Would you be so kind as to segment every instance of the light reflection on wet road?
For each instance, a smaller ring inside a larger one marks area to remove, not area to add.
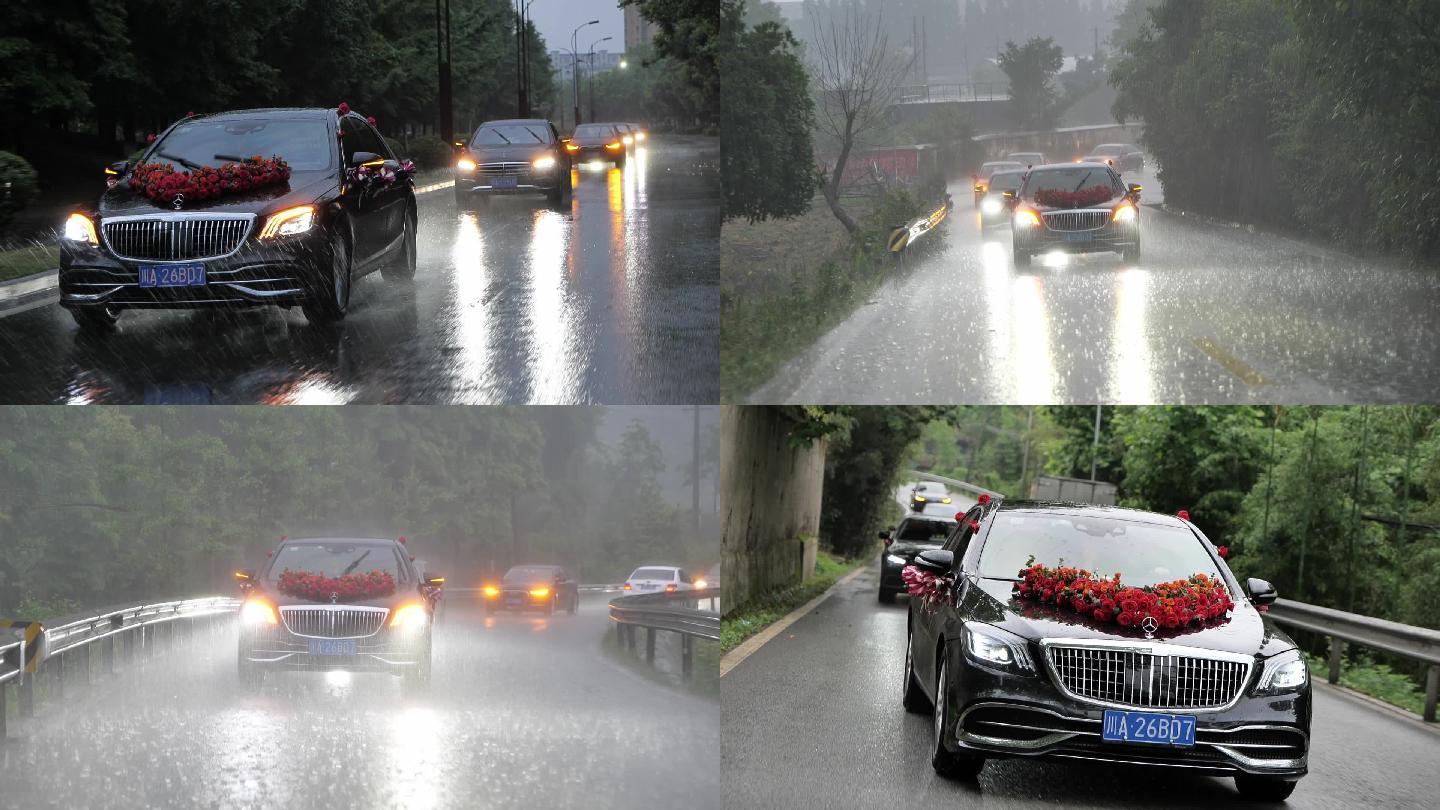
[[[749,398],[752,403],[972,403],[976,404],[1305,402],[1309,403],[1430,401],[1440,365],[1440,276],[1431,268],[1412,268],[1390,261],[1353,259],[1330,249],[1145,207],[1142,261],[1131,266],[1113,254],[1037,256],[1031,268],[1012,267],[1009,230],[1000,228],[981,235],[968,189],[952,186],[956,206],[938,253],[909,260],[847,320],[785,366]],[[1150,175],[1139,175],[1146,189],[1160,188]]]
[[[52,306],[0,320],[0,403],[409,403],[670,404],[718,401],[718,142],[713,138],[659,137],[620,168],[579,168],[571,211],[550,211],[539,196],[498,199],[483,213],[458,212],[448,188],[419,196],[418,272],[413,286],[395,286],[374,275],[357,282],[350,315],[335,328],[311,328],[299,312],[267,308],[221,313],[202,311],[126,312],[116,333],[106,336],[81,335],[65,312]]]
[[[633,806],[718,807],[718,703],[659,685],[610,658],[599,646],[610,624],[604,597],[585,598],[577,615],[486,617],[459,609],[463,595],[451,594],[450,612],[436,638],[434,683],[426,696],[406,696],[397,678],[383,674],[297,673],[270,675],[258,695],[243,695],[236,682],[234,630],[198,637],[193,646],[164,653],[140,671],[121,672],[73,692],[67,705],[41,704],[35,720],[12,725],[11,739],[0,746],[0,807],[71,808],[333,807],[386,808]]]

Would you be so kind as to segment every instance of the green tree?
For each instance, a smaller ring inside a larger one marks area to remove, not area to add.
[[[1052,128],[1059,112],[1057,102],[1058,94],[1054,81],[1063,63],[1063,50],[1049,38],[1033,37],[1021,46],[1009,40],[999,56],[997,65],[1009,78],[1012,116],[1021,129],[1040,130]]]
[[[641,15],[655,27],[652,43],[657,56],[675,59],[682,84],[694,98],[693,111],[712,131],[719,128],[720,73],[718,65],[721,48],[720,19],[735,12],[742,0],[721,0],[718,10],[714,0],[621,0],[621,6],[636,6]]]

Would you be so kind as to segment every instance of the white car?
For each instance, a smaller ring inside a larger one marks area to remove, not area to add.
[[[623,585],[623,590],[630,594],[661,592],[687,591],[695,589],[692,578],[679,567],[673,566],[643,566],[634,570]]]

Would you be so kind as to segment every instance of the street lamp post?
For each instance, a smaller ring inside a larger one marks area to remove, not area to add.
[[[594,78],[595,72],[593,64],[594,50],[595,45],[607,41],[613,40],[613,36],[606,36],[591,43],[589,50],[588,63],[589,103],[592,121],[597,118],[594,99]]]
[[[441,6],[442,0],[436,0],[437,59],[440,130],[443,138],[447,144],[453,141],[453,115],[451,85],[451,60],[449,0],[443,0],[444,4],[443,13]],[[443,34],[442,31],[442,14],[443,16]]]
[[[579,79],[578,46],[577,42],[579,30],[590,25],[598,24],[600,20],[596,19],[577,26],[572,33],[572,44],[570,49],[572,56],[572,67],[573,101],[576,127],[580,124]]]

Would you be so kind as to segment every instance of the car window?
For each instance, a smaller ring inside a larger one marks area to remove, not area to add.
[[[895,532],[895,539],[900,541],[927,542],[941,543],[953,528],[955,524],[950,520],[912,520],[906,519]]]
[[[991,179],[990,190],[997,193],[1005,191],[1018,191],[1024,177],[1024,173],[1012,172],[1004,172],[992,175]]]
[[[607,125],[592,124],[578,126],[575,131],[575,137],[594,138],[601,138],[608,137],[615,134],[615,128],[611,125]]]
[[[284,571],[303,571],[331,578],[354,574],[362,574],[377,570],[390,574],[398,582],[406,582],[406,569],[394,548],[382,545],[349,543],[342,541],[308,543],[284,543],[275,554],[267,574],[268,581],[277,581]]]
[[[508,570],[502,579],[508,581],[542,580],[552,578],[556,570],[550,566],[515,566]]]
[[[658,568],[649,567],[636,569],[629,578],[633,580],[674,580],[676,573],[674,569],[666,568]]]
[[[957,559],[963,556],[966,547],[973,532],[972,522],[978,521],[982,514],[981,509],[977,506],[966,512],[962,520],[958,522],[956,528],[947,540],[944,548],[952,551]]]
[[[682,571],[679,575],[680,581],[684,583],[689,583],[693,584],[693,580],[691,576],[686,572]]]
[[[1192,576],[1198,572],[1219,578],[1219,572],[1197,536],[1189,528],[1083,514],[1027,512],[1014,512],[997,514],[981,553],[979,571],[981,577],[1016,578],[1030,556],[1049,567],[1062,564],[1088,570],[1103,579],[1119,572],[1124,583],[1138,588]]]
[[[187,161],[200,165],[218,166],[235,158],[246,158],[258,155],[264,158],[279,157],[285,160],[293,171],[324,170],[334,166],[333,137],[321,119],[278,119],[258,117],[253,119],[225,120],[202,119],[178,125],[157,142],[147,154],[147,159],[153,162],[171,162]],[[183,165],[174,165],[177,170],[185,170]]]
[[[552,126],[538,124],[484,124],[477,130],[471,141],[471,146],[501,146],[519,144],[551,143],[555,140],[552,136]]]
[[[370,152],[388,158],[388,150],[376,132],[365,122],[353,116],[346,116],[341,121],[342,130],[345,134],[342,140],[342,152],[347,166],[351,163],[354,153],[358,151]]]

